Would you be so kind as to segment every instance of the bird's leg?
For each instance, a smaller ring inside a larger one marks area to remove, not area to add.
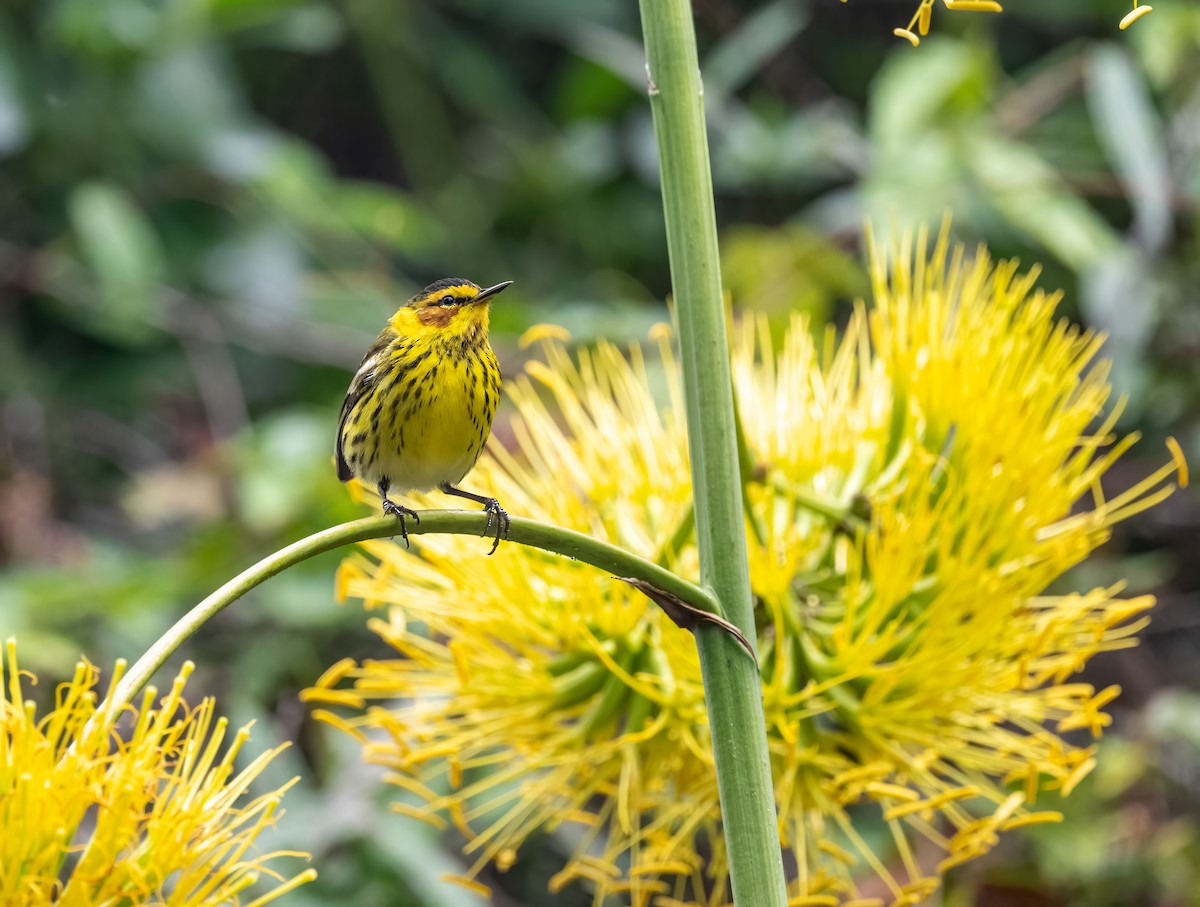
[[[378,484],[379,493],[382,500],[382,509],[385,515],[392,515],[398,517],[400,525],[400,533],[407,548],[411,548],[405,522],[405,516],[411,516],[417,524],[421,521],[416,511],[393,502],[386,496],[391,482],[387,479],[381,479]]]
[[[487,535],[491,532],[494,520],[495,526],[494,542],[489,555],[495,552],[501,539],[507,539],[510,525],[510,518],[506,511],[502,508],[497,499],[476,494],[456,487],[447,482],[443,482],[439,487],[444,493],[468,499],[483,505],[487,518],[483,535]]]

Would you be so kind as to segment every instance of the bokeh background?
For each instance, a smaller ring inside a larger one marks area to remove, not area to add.
[[[508,375],[521,368],[520,332],[544,320],[565,325],[576,339],[638,340],[667,315],[668,268],[635,2],[623,0],[7,0],[0,10],[0,634],[19,637],[23,665],[42,674],[44,695],[82,653],[100,666],[137,655],[188,606],[258,557],[323,526],[365,513],[333,476],[330,447],[341,395],[363,351],[394,306],[432,278],[518,281],[494,306],[494,343]],[[1200,465],[1200,8],[1191,0],[1163,0],[1128,33],[1116,30],[1127,0],[1009,0],[1003,17],[936,10],[933,34],[917,51],[890,34],[910,16],[916,0],[694,0],[710,122],[725,281],[737,307],[810,312],[816,325],[839,321],[867,287],[860,248],[865,217],[886,229],[954,213],[957,236],[1044,267],[1042,285],[1065,290],[1064,315],[1108,333],[1114,383],[1126,401],[1121,427],[1145,438],[1111,476],[1111,494],[1165,460],[1168,433]],[[1075,588],[1127,579],[1130,591],[1161,597],[1141,648],[1096,659],[1086,679],[1125,687],[1096,772],[1063,806],[1067,823],[1010,836],[996,852],[955,872],[942,898],[950,905],[1200,905],[1200,508],[1194,488],[1119,528],[1109,546],[1068,580]],[[382,654],[357,605],[333,603],[334,553],[274,579],[205,629],[186,651],[200,666],[190,694],[212,691],[235,723],[256,719],[255,749],[295,740],[274,774],[303,774],[274,842],[311,851],[322,876],[287,903],[467,907],[481,900],[438,879],[461,868],[455,840],[387,813],[374,770],[307,718],[295,695],[338,657]],[[485,876],[501,905],[590,904],[581,888],[551,898],[543,883],[560,865],[558,841],[538,839],[507,874]]]

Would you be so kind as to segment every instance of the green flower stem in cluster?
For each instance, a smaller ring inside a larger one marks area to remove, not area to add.
[[[207,621],[267,579],[313,556],[353,543],[394,536],[399,528],[395,517],[380,515],[334,526],[280,549],[238,575],[196,605],[162,636],[129,669],[99,714],[114,716],[132,700],[170,656]],[[710,592],[676,576],[660,566],[620,548],[572,530],[512,516],[508,542],[527,545],[587,563],[619,577],[640,580],[700,610],[719,614],[718,602]],[[478,511],[421,511],[419,523],[410,519],[407,523],[408,535],[435,534],[485,535],[486,515]],[[734,656],[753,668],[753,662],[733,639]]]
[[[703,585],[715,591],[724,615],[751,640],[755,639],[727,329],[721,284],[715,215],[702,92],[691,7],[688,0],[639,0],[647,55],[648,88],[658,143],[671,275],[678,323],[695,509],[695,529]],[[783,907],[787,900],[763,712],[761,680],[754,663],[743,655],[735,638],[708,624],[696,630],[706,696],[734,900],[745,907]]]

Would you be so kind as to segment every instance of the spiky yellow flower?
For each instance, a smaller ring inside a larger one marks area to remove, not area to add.
[[[162,904],[172,907],[201,907],[244,904],[258,907],[314,877],[311,869],[285,880],[271,867],[279,857],[305,855],[250,852],[259,833],[274,822],[285,787],[254,798],[246,790],[278,751],[266,752],[237,772],[233,763],[249,734],[242,728],[222,753],[227,720],[215,719],[211,699],[189,710],[180,698],[190,665],[180,674],[168,695],[155,707],[153,690],[147,690],[139,710],[130,709],[116,729],[97,717],[97,670],[88,663],[78,663],[72,680],[57,690],[53,709],[39,720],[34,703],[25,700],[14,640],[7,641],[7,666],[0,660],[0,902],[8,907]],[[247,894],[263,873],[280,881],[272,891],[254,899]]]
[[[874,303],[858,307],[843,336],[816,343],[803,319],[794,319],[778,348],[764,319],[746,319],[733,338],[734,383],[752,464],[747,529],[781,844],[793,854],[792,905],[913,905],[936,888],[941,870],[986,851],[1006,828],[1058,818],[1036,802],[1046,791],[1067,795],[1093,766],[1093,748],[1062,739],[1067,730],[1101,733],[1115,688],[1098,691],[1071,678],[1093,654],[1132,645],[1150,598],[1120,599],[1118,588],[1048,596],[1047,586],[1106,539],[1111,525],[1168,495],[1178,460],[1112,500],[1102,497],[1099,478],[1135,439],[1115,440],[1100,339],[1054,318],[1056,298],[1036,290],[1034,276],[951,247],[944,237],[931,250],[921,241],[873,255]],[[355,735],[406,796],[398,811],[460,830],[476,863],[509,866],[531,833],[562,828],[575,853],[551,887],[585,879],[598,896],[621,891],[632,905],[724,904],[727,881],[700,672],[692,641],[636,592],[584,566],[509,544],[491,561],[472,556],[472,539],[424,536],[412,556],[392,543],[372,543],[341,567],[340,591],[386,613],[370,626],[398,652],[396,660],[337,664],[308,693],[325,719]],[[518,513],[600,536],[691,577],[697,574],[679,376],[664,330],[653,366],[637,346],[626,355],[606,343],[573,359],[552,335],[513,389],[515,448],[492,447],[479,479]],[[865,816],[889,831],[890,844],[868,843],[856,824]]]

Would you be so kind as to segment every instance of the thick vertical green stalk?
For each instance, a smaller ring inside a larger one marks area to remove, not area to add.
[[[716,593],[725,614],[752,641],[755,637],[743,518],[742,499],[725,316],[721,287],[714,206],[697,51],[689,0],[640,0],[648,64],[649,92],[658,142],[671,274],[679,328],[702,584]],[[784,907],[786,895],[763,715],[761,681],[755,666],[732,636],[717,629],[701,628],[696,635],[702,665],[734,899],[740,907]]]

